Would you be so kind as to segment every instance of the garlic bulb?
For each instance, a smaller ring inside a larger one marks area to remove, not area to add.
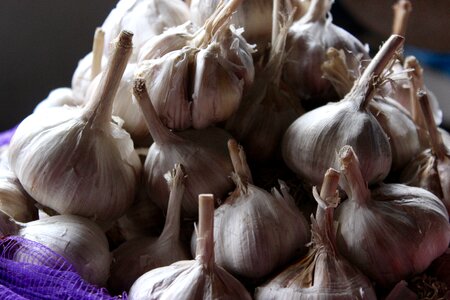
[[[73,90],[71,88],[64,87],[58,88],[51,91],[47,97],[43,100],[34,108],[34,112],[52,107],[58,107],[66,105],[71,106],[79,106],[85,104],[79,98],[75,98],[73,94]]]
[[[131,33],[123,32],[119,37],[114,54],[111,58],[99,89],[84,108],[71,108],[67,107],[53,108],[30,115],[19,126],[10,144],[9,159],[11,167],[26,191],[39,203],[51,208],[61,214],[75,214],[105,221],[114,220],[121,216],[133,201],[138,178],[140,174],[141,164],[133,147],[133,143],[128,133],[111,121],[112,101],[131,50]]]
[[[231,136],[219,128],[212,128],[201,130],[188,130],[175,134],[163,125],[158,117],[150,99],[145,84],[145,80],[141,78],[136,78],[134,88],[134,94],[137,99],[154,142],[151,146],[144,165],[148,193],[150,197],[163,211],[167,211],[167,200],[169,196],[169,191],[163,176],[178,163],[183,165],[189,177],[186,181],[186,189],[182,209],[184,217],[197,217],[198,207],[197,195],[204,191],[215,194],[219,198],[223,198],[232,188],[232,183],[228,176],[232,170],[232,165],[227,152],[226,143]]]
[[[196,255],[194,260],[176,262],[169,266],[157,268],[150,271],[138,278],[131,288],[128,295],[130,300],[145,299],[221,299],[226,300],[251,299],[250,295],[243,285],[236,279],[226,271],[214,262],[214,238],[213,234],[214,218],[214,200],[212,195],[208,194],[201,194],[199,197],[199,225]]]
[[[108,285],[115,290],[120,291],[128,290],[136,279],[148,271],[158,267],[166,266],[177,261],[190,259],[191,257],[186,247],[180,240],[180,214],[184,191],[184,183],[186,176],[181,165],[177,164],[171,172],[167,174],[166,179],[170,188],[170,194],[165,225],[162,233],[158,238],[148,237],[134,239],[124,243],[113,252],[113,262],[111,266],[111,275],[108,281]]]
[[[400,170],[416,155],[422,150],[416,125],[408,112],[396,101],[390,98],[376,94],[373,101],[368,104],[368,109],[375,117],[388,137],[390,143],[392,155],[392,164],[391,171],[396,171]],[[334,48],[330,48],[327,52],[328,60],[321,66],[325,77],[330,81],[338,93],[340,97],[344,97],[351,89],[357,76],[353,71],[357,65],[361,65],[360,58],[354,57],[353,61],[348,59],[343,50],[338,50]],[[388,83],[393,81],[387,79]]]
[[[442,202],[433,194],[423,189],[399,184],[383,184],[376,188],[369,190],[360,168],[357,157],[350,146],[344,146],[340,152],[341,168],[347,184],[343,187],[349,198],[337,208],[336,219],[339,223],[337,238],[338,249],[351,262],[373,280],[382,286],[390,286],[401,280],[425,270],[433,260],[442,254],[448,247],[450,240],[450,231],[449,216]]]
[[[339,202],[336,189],[339,179],[339,173],[332,168],[326,172],[320,195],[314,186],[313,195],[318,204],[316,217],[311,216],[312,226],[311,225],[312,239],[309,252],[305,257],[293,264],[262,286],[257,288],[255,294],[255,299],[273,300],[278,299],[306,299],[310,300],[317,299],[378,299],[369,279],[340,255],[336,245],[336,225],[333,219],[334,211]]]
[[[194,26],[182,25],[180,30],[173,30],[162,38],[157,40],[153,43],[154,49],[148,48],[148,54],[140,54],[151,59],[141,62],[136,76],[146,78],[149,93],[159,117],[167,127],[178,130],[183,130],[191,127],[201,129],[228,119],[237,109],[240,103],[244,86],[252,83],[254,75],[254,68],[252,56],[253,49],[241,35],[243,30],[237,30],[228,24],[232,13],[242,0],[230,0],[226,5],[222,3],[200,29]],[[159,49],[163,41],[168,41],[169,46]],[[181,29],[189,30],[180,35]],[[180,39],[185,39],[184,45]]]
[[[304,249],[309,237],[308,223],[302,214],[295,205],[294,200],[289,194],[285,183],[280,181],[280,188],[281,192],[274,188],[271,194],[264,190],[252,184],[251,173],[246,161],[245,154],[242,148],[238,146],[235,140],[230,140],[228,144],[231,158],[235,169],[232,177],[236,185],[235,191],[215,210],[214,217],[215,221],[214,230],[215,241],[214,248],[216,263],[234,275],[255,279],[259,279],[267,275],[276,268],[282,265]]]
[[[447,148],[443,142],[442,136],[437,127],[433,119],[432,110],[429,100],[425,91],[419,92],[419,100],[424,118],[424,122],[427,126],[429,139],[431,147],[425,150],[412,159],[403,171],[400,177],[400,181],[409,185],[421,187],[430,191],[440,198],[450,214],[450,154]]]
[[[99,285],[104,285],[109,275],[109,271],[111,260],[111,256],[109,249],[108,242],[104,233],[94,222],[82,217],[71,215],[58,215],[27,223],[22,223],[18,235],[25,238],[39,243],[49,248],[67,259],[74,267],[77,272],[88,282]]]
[[[137,33],[134,41],[135,49],[130,58],[130,62],[136,62],[138,52],[144,43],[154,36],[163,33],[164,29],[180,25],[190,20],[190,13],[189,8],[186,3],[181,0],[120,0],[115,7],[110,13],[103,23],[102,28],[105,32],[105,43],[104,54],[109,55],[110,46],[120,31],[125,30]]]
[[[368,58],[368,50],[356,38],[346,31],[332,23],[331,17],[327,17],[333,1],[329,0],[312,0],[307,13],[290,27],[286,44],[288,56],[287,62],[284,66],[282,79],[293,89],[296,96],[301,100],[304,107],[308,110],[319,106],[331,101],[336,101],[340,99],[327,79],[322,78],[321,66],[325,58],[325,53],[329,47],[346,50],[354,55],[361,54],[364,58]]]
[[[118,89],[113,101],[112,115],[120,117],[123,121],[123,127],[131,136],[135,144],[148,146],[150,139],[149,140],[150,135],[141,112],[138,104],[132,93],[133,87],[134,74],[137,68],[136,64],[129,63],[126,68],[119,84]],[[99,87],[103,73],[100,73],[92,82],[89,87],[87,93],[87,99],[91,98],[95,92]]]
[[[74,73],[72,77],[71,88],[72,86],[73,96],[79,102],[85,103],[87,99],[87,95],[86,94],[91,83],[98,74],[106,67],[107,61],[107,57],[103,55],[105,33],[101,28],[97,28],[94,35],[93,46],[92,51],[79,61]]]
[[[338,168],[338,163],[335,153],[343,146],[347,144],[352,145],[357,153],[361,163],[364,178],[371,184],[383,180],[390,171],[392,159],[391,149],[386,135],[375,118],[367,109],[368,104],[371,100],[383,70],[390,60],[392,56],[402,43],[403,38],[399,36],[392,36],[384,44],[376,56],[355,83],[352,89],[340,102],[328,104],[308,112],[297,119],[287,130],[283,138],[282,147],[283,158],[286,164],[290,168],[305,181],[317,185],[322,181],[322,176],[329,167]]]
[[[272,46],[268,57],[268,61],[255,76],[255,81],[251,87],[244,93],[242,101],[238,109],[226,123],[225,127],[245,148],[248,155],[252,160],[259,161],[265,161],[280,153],[280,147],[282,136],[291,123],[304,112],[290,90],[285,88],[280,81],[282,67],[285,62],[285,42],[288,28],[292,21],[292,15],[286,20],[281,20],[284,22],[274,33]],[[277,23],[278,19],[273,21]]]

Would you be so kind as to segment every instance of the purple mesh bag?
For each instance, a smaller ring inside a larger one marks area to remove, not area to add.
[[[127,299],[126,292],[118,296],[111,296],[106,289],[95,286],[84,281],[76,272],[73,266],[61,256],[41,244],[20,237],[11,236],[0,239],[0,299],[40,299],[44,300],[81,299],[92,300]]]
[[[3,132],[0,132],[0,146],[6,145],[9,144],[9,143],[17,128],[17,126],[15,126],[15,127]]]

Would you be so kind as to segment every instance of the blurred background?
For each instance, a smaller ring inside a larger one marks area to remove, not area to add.
[[[33,110],[37,103],[46,98],[49,92],[57,87],[70,86],[72,75],[78,61],[91,50],[95,28],[101,24],[118,0],[82,0],[72,1],[50,0],[0,0],[0,9],[0,132],[16,125]],[[406,43],[406,54],[417,54],[425,68],[427,86],[437,95],[444,113],[444,126],[450,128],[450,70],[450,0],[412,0],[413,10],[410,17]],[[396,1],[380,0],[336,0],[332,8],[333,21],[358,37],[364,43],[368,43],[372,50],[377,50],[381,42],[390,35],[392,20],[392,5]]]

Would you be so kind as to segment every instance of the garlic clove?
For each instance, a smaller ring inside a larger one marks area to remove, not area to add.
[[[49,248],[67,259],[74,267],[77,272],[87,281],[91,283],[103,286],[108,278],[111,259],[108,243],[105,235],[98,225],[91,221],[82,217],[71,215],[61,215],[49,217],[41,220],[20,224],[21,229],[18,233],[19,236],[39,243]]]
[[[34,108],[34,112],[51,107],[58,107],[66,105],[71,106],[79,106],[84,104],[79,98],[75,98],[72,89],[64,87],[62,88],[58,88],[51,91],[47,97],[47,98],[43,100]]]
[[[12,169],[27,192],[39,203],[49,207],[62,214],[76,214],[102,221],[114,220],[123,214],[133,201],[138,178],[140,174],[141,165],[128,133],[111,121],[112,102],[121,76],[125,68],[128,56],[131,51],[131,33],[123,32],[119,37],[116,49],[101,83],[101,87],[84,108],[71,108],[67,107],[47,109],[45,112],[32,114],[20,124],[10,144],[9,159]]]

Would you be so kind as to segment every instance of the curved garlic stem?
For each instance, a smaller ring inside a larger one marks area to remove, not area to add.
[[[162,123],[152,103],[146,87],[146,82],[144,78],[139,78],[139,77],[134,80],[133,93],[136,98],[141,109],[141,113],[143,114],[144,120],[155,143],[162,144],[175,140],[180,140],[180,138],[173,133],[166,127]]]
[[[195,39],[194,44],[198,48],[204,47],[210,43],[211,39],[224,24],[230,19],[232,15],[237,9],[240,4],[241,4],[242,0],[231,0],[224,4],[224,0],[221,0],[213,14],[205,21],[203,28],[204,30],[202,35],[199,39]]]
[[[213,234],[214,224],[214,198],[212,194],[199,194],[199,222],[197,239],[196,258],[203,265],[208,269],[212,267],[214,263],[214,238]]]
[[[161,240],[178,240],[180,233],[180,226],[181,206],[185,188],[185,184],[184,184],[186,177],[184,169],[181,164],[176,164],[173,170],[170,171],[167,179],[170,190],[170,194],[168,204],[166,220],[164,226],[163,231],[158,239]]]
[[[343,98],[351,89],[355,81],[355,79],[351,74],[347,65],[344,52],[335,48],[331,47],[327,50],[327,60],[322,63],[321,69],[323,73],[324,78],[330,81],[341,98]]]
[[[410,1],[408,0],[399,0],[399,1],[395,3],[392,7],[394,13],[394,17],[392,27],[392,34],[397,34],[403,36],[405,36],[407,29],[408,20],[412,10],[412,5]]]
[[[433,152],[439,160],[444,160],[446,155],[446,148],[443,142],[442,137],[438,130],[438,128],[434,120],[432,110],[429,101],[427,93],[423,90],[419,90],[417,94],[418,98],[423,114],[425,122],[429,135],[429,139],[431,146]]]
[[[359,78],[358,78],[349,94],[355,95],[356,101],[359,101],[358,105],[360,109],[365,109],[372,98],[376,87],[379,83],[382,74],[385,68],[392,59],[398,49],[403,45],[404,39],[402,36],[396,35],[391,35],[389,39],[386,41]]]
[[[249,183],[253,183],[251,171],[250,170],[246,160],[246,156],[242,146],[238,145],[237,141],[231,138],[228,142],[228,149],[235,173],[240,177],[241,181],[245,184]]]
[[[367,182],[365,181],[361,171],[360,166],[358,159],[351,146],[346,145],[339,150],[339,155],[341,167],[341,171],[344,175],[347,182],[346,186],[351,190],[345,191],[349,196],[351,198],[358,202],[358,204],[363,205],[367,204],[370,199],[370,192],[367,185]]]
[[[105,38],[105,33],[99,26],[95,31],[92,52],[92,59],[91,72],[90,79],[93,80],[101,71],[101,66],[103,54]]]
[[[332,4],[332,1],[328,0],[312,0],[306,13],[299,21],[299,22],[304,23],[312,23],[327,19],[326,18],[326,16],[330,9]]]
[[[119,86],[122,77],[128,62],[128,60],[132,52],[132,41],[133,33],[126,31],[122,31],[119,35],[114,50],[106,68],[101,78],[98,88],[93,96],[86,105],[84,116],[92,126],[97,126],[99,127],[108,126],[111,120],[113,102]]]
[[[319,224],[324,224],[326,216],[325,215],[326,209],[331,206],[336,207],[337,205],[336,200],[338,199],[337,194],[337,189],[340,177],[340,172],[330,167],[325,173],[323,183],[321,188],[319,197],[314,197],[318,203],[316,214],[316,219]]]

